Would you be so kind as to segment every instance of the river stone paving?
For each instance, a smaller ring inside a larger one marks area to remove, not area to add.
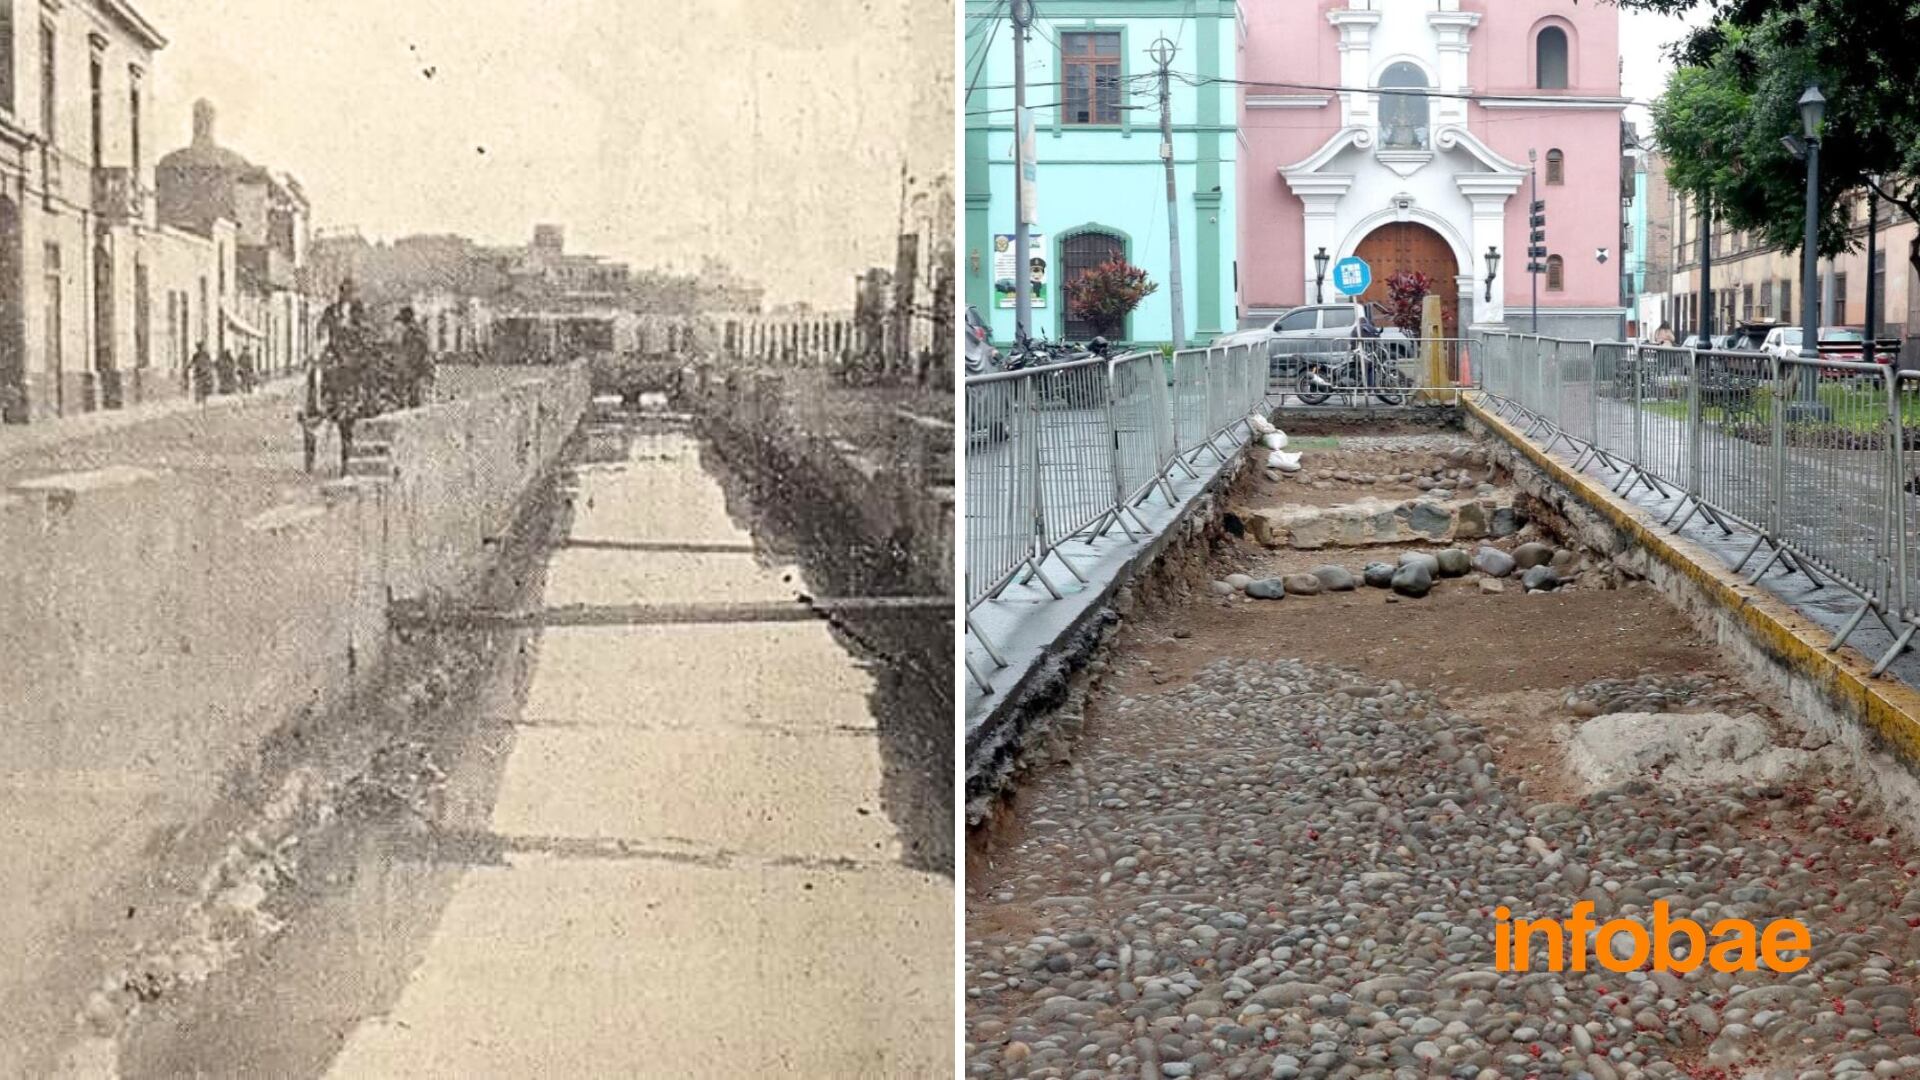
[[[1575,803],[1531,802],[1496,767],[1482,728],[1442,707],[1435,695],[1299,662],[1218,661],[1179,688],[1111,701],[1070,762],[1031,784],[1020,840],[997,854],[970,906],[966,952],[967,1075],[1025,1077],[1577,1078],[1688,1077],[1703,1079],[1920,1076],[1913,985],[1920,953],[1920,865],[1842,790],[1807,783],[1672,791],[1635,783]],[[1799,973],[1497,972],[1492,959],[1493,908],[1561,917],[1580,898],[1594,900],[1600,917],[1647,915],[1657,897],[1692,919],[1801,917],[1812,927],[1812,962]]]

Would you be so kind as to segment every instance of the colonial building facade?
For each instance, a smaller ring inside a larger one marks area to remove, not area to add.
[[[1011,251],[1015,207],[1012,33],[1003,3],[968,0],[966,95],[966,216],[961,259],[968,303],[990,317],[996,340],[1013,338],[1013,273],[1028,273],[1036,282],[1032,327],[1036,335],[1085,339],[1092,329],[1067,309],[1065,289],[1084,270],[1117,255],[1146,270],[1159,289],[1136,309],[1120,336],[1135,342],[1164,342],[1171,339],[1169,212],[1161,144],[1158,66],[1150,51],[1163,36],[1174,48],[1170,93],[1186,338],[1201,342],[1235,328],[1234,241],[1239,152],[1234,79],[1243,26],[1241,10],[1232,0],[1049,0],[1040,4],[1026,49],[1029,102],[1035,127],[1037,242],[1025,256]]]
[[[1617,10],[1605,4],[1549,0],[1318,0],[1306,3],[1242,3],[1241,204],[1237,227],[1240,321],[1252,325],[1300,303],[1336,299],[1334,284],[1318,267],[1355,255],[1370,263],[1373,285],[1364,298],[1384,301],[1386,279],[1398,270],[1419,270],[1434,280],[1450,335],[1476,327],[1529,326],[1534,284],[1527,272],[1530,198],[1546,202],[1547,253],[1538,283],[1540,332],[1585,337],[1617,336],[1627,314],[1621,302],[1621,110]]]
[[[204,304],[188,335],[196,345],[204,341],[211,353],[250,354],[258,371],[280,375],[301,368],[308,354],[317,311],[306,287],[311,208],[297,180],[256,165],[218,142],[214,105],[204,100],[195,103],[192,143],[163,157],[156,172],[158,218],[163,225],[215,242],[217,303]],[[170,304],[169,320],[178,314]]]
[[[1840,255],[1818,261],[1819,324],[1865,327],[1868,290],[1874,291],[1876,335],[1899,342],[1903,366],[1920,366],[1920,348],[1913,332],[1920,323],[1920,290],[1913,289],[1913,269],[1907,257],[1918,230],[1914,221],[1891,204],[1880,202],[1876,215],[1878,230],[1872,266],[1867,261],[1866,234],[1869,220],[1865,191],[1854,194],[1846,204],[1852,227],[1852,249]],[[1714,221],[1709,236],[1712,331],[1717,336],[1731,333],[1740,322],[1776,322],[1797,325],[1803,273],[1800,251],[1764,245],[1757,237]],[[1676,191],[1671,196],[1672,276],[1663,311],[1681,336],[1696,333],[1702,322],[1699,273],[1701,225],[1696,201]]]
[[[241,281],[248,276],[269,278],[289,321],[280,351],[259,343],[283,370],[301,362],[292,327],[301,313],[286,297],[297,290],[288,266],[261,266],[247,252],[254,239],[240,210],[187,221],[159,214],[151,116],[154,60],[167,41],[129,0],[0,0],[0,421],[15,423],[106,408],[186,392],[188,359],[197,343],[216,348],[232,320],[244,320]],[[255,318],[269,320],[271,303],[261,302]]]

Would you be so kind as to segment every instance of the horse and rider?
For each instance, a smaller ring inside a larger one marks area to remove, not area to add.
[[[320,426],[332,422],[339,431],[342,475],[352,454],[355,427],[359,421],[400,409],[421,407],[430,399],[433,376],[431,347],[410,306],[402,308],[397,318],[398,340],[384,340],[374,327],[351,279],[341,283],[337,300],[324,311],[319,324],[324,347],[308,364],[305,402],[299,416],[303,432],[306,470],[312,472]]]

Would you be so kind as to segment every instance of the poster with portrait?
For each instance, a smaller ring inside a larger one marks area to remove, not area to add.
[[[1023,269],[1029,275],[1032,308],[1037,310],[1047,306],[1049,265],[1045,256],[1046,248],[1045,235],[1035,232],[1029,234],[1029,254],[1024,268],[1019,266],[1014,256],[1015,237],[1011,234],[995,234],[994,239],[994,283],[996,306],[1001,309],[1012,310],[1016,303],[1016,273]]]

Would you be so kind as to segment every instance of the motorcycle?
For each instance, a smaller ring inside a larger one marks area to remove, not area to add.
[[[1400,368],[1387,345],[1381,341],[1384,331],[1369,320],[1356,325],[1344,358],[1333,362],[1310,362],[1302,366],[1296,378],[1296,396],[1306,405],[1320,405],[1338,393],[1357,399],[1371,395],[1388,405],[1400,405],[1414,382]]]

